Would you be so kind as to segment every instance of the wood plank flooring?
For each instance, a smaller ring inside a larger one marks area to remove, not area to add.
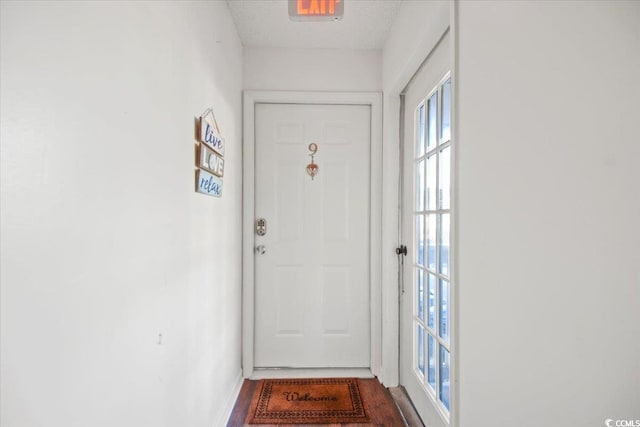
[[[267,424],[245,424],[251,400],[259,381],[245,380],[228,423],[226,427],[243,427],[248,426],[271,427],[377,427],[405,427],[404,421],[389,391],[375,379],[360,379],[359,384],[360,392],[364,402],[365,408],[372,421],[371,423],[325,424],[279,424],[275,425]]]
[[[401,386],[388,388],[404,419],[407,427],[425,427],[421,419],[415,409],[407,393],[403,386]]]

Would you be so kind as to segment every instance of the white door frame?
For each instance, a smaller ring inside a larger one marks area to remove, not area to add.
[[[259,103],[282,104],[316,104],[367,105],[371,107],[371,162],[370,251],[371,321],[371,370],[374,375],[380,376],[383,357],[383,351],[396,353],[398,349],[383,343],[382,328],[382,273],[381,269],[382,251],[381,239],[382,235],[382,167],[382,97],[380,93],[372,92],[300,92],[270,91],[245,91],[243,99],[243,237],[242,344],[242,361],[243,377],[250,378],[254,370],[254,303],[255,293],[254,260],[255,235],[254,231],[255,209],[255,107]]]

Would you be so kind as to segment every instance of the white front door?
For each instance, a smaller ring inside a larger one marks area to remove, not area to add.
[[[364,105],[318,105],[257,103],[255,109],[255,220],[264,219],[264,235],[255,234],[254,273],[255,280],[254,365],[259,368],[282,367],[305,368],[346,367],[370,367],[370,347],[370,191],[371,107]],[[306,169],[313,161],[318,172],[312,177]]]
[[[445,35],[423,66],[416,74],[404,94],[403,189],[403,238],[409,248],[404,270],[404,291],[401,296],[401,360],[400,379],[426,426],[443,427],[450,424],[451,399],[451,341],[451,303],[452,285],[450,248],[451,234],[451,152],[452,148],[451,131],[450,36]]]

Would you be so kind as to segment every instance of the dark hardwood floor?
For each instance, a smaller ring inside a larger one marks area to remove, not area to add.
[[[328,427],[326,426],[339,427],[406,427],[404,421],[389,391],[375,379],[360,379],[359,384],[360,392],[364,402],[365,410],[372,421],[371,423],[325,424],[245,424],[251,400],[259,381],[245,380],[228,423],[227,427],[255,426],[266,427]]]

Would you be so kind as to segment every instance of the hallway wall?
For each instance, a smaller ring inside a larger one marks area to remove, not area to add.
[[[640,284],[638,243],[640,210],[639,131],[637,127],[640,65],[640,5],[636,2],[503,2],[459,1],[457,22],[459,82],[457,129],[458,159],[458,373],[459,427],[602,425],[606,419],[638,419],[637,398],[640,394]],[[396,149],[399,102],[396,97],[434,45],[434,30],[446,28],[448,6],[434,2],[404,2],[383,51],[383,84],[385,95],[385,160],[397,158]],[[388,308],[385,319],[394,319],[393,305]]]
[[[323,49],[301,49],[244,47],[244,90],[319,91],[381,91],[381,52],[377,50]]]
[[[1,259],[1,425],[9,427],[161,427],[222,425],[240,378],[241,194],[241,123],[242,47],[225,2],[1,2],[1,10]],[[227,144],[223,197],[215,199],[194,192],[194,119],[212,106]]]
[[[640,420],[640,250],[640,189],[640,131],[637,124],[640,117],[640,3],[619,1],[507,2],[459,2],[458,186],[459,240],[458,245],[460,426],[603,426],[606,419]]]

